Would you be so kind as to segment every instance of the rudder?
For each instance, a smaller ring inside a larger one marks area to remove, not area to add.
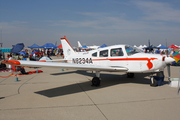
[[[75,55],[76,53],[73,49],[66,37],[62,37],[60,38],[61,40],[62,46],[64,55],[64,59],[65,59],[69,56]]]

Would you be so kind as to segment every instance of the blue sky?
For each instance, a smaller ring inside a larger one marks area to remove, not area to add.
[[[60,37],[66,36],[72,46],[77,46],[77,41],[79,41],[84,45],[100,45],[104,44],[111,45],[115,44],[148,45],[148,41],[150,38],[151,44],[156,45],[162,44],[166,45],[166,40],[168,45],[175,44],[180,45],[180,0],[174,0],[171,1],[167,0],[97,0],[50,0],[4,0],[0,0],[0,42],[3,42],[3,47],[10,47],[15,44],[23,42],[26,47],[31,45],[35,43],[41,46],[47,43],[51,43],[55,44],[56,40],[58,45],[60,44]]]

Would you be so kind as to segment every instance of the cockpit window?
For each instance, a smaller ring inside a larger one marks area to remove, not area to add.
[[[142,52],[141,51],[134,47],[130,46],[125,46],[126,51],[128,56],[138,53]]]
[[[111,55],[112,57],[119,56],[123,56],[124,55],[122,49],[123,48],[114,48],[116,49],[111,49]]]
[[[96,52],[92,54],[93,57],[97,57],[97,52]]]
[[[108,57],[108,50],[102,50],[104,51],[100,51],[99,55],[100,53],[100,57]]]

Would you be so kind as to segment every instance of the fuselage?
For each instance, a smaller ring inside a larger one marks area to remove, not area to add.
[[[166,66],[165,60],[165,56],[160,55],[158,54],[154,54],[144,53],[131,46],[127,45],[114,45],[108,47],[102,48],[95,50],[84,52],[77,52],[76,54],[70,55],[65,58],[68,61],[66,62],[77,64],[86,64],[99,66],[118,67],[123,67],[128,68],[128,71],[127,72],[137,73],[142,72],[142,73],[151,72],[158,72],[163,70]]]

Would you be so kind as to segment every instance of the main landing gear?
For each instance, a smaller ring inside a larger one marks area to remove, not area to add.
[[[127,77],[129,78],[133,78],[134,77],[134,73],[127,73]]]
[[[97,76],[93,77],[92,82],[92,86],[99,86],[101,81],[100,80],[99,76],[100,78],[100,72],[98,71],[96,71],[96,75]]]
[[[100,72],[98,71],[96,71],[96,75],[97,76],[93,77],[92,82],[92,86],[100,86],[101,81],[100,78]],[[129,78],[133,78],[134,77],[134,73],[127,73],[127,77]]]

